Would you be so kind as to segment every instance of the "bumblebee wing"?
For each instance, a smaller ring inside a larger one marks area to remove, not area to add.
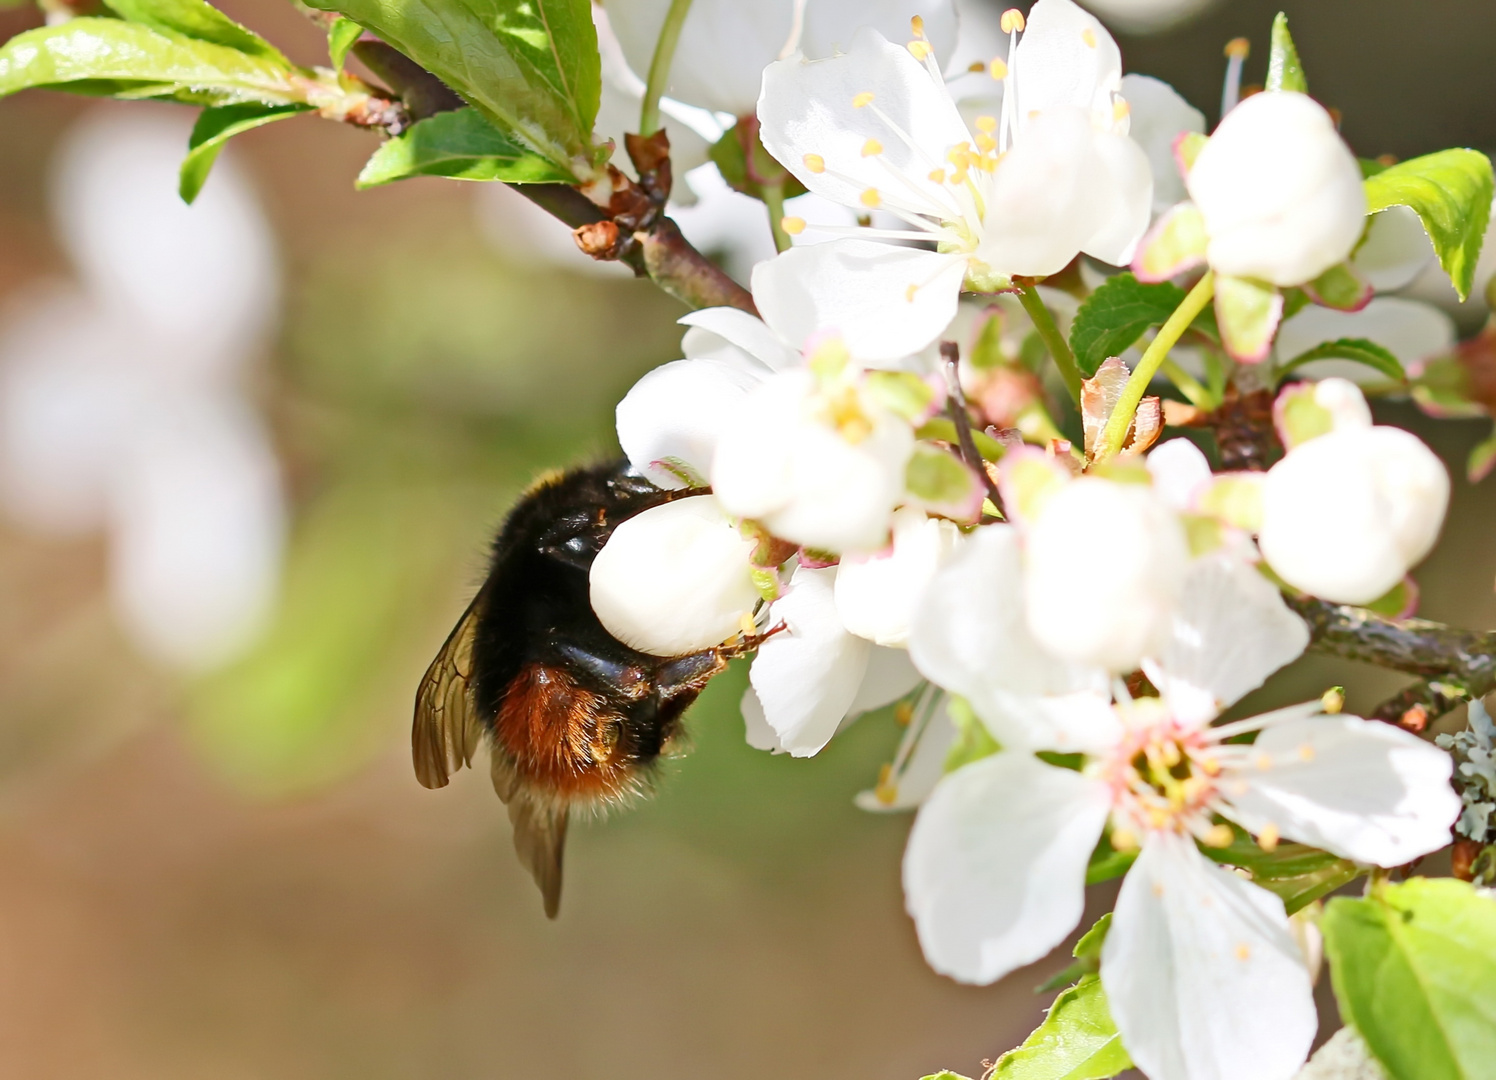
[[[483,726],[476,714],[471,691],[473,669],[472,658],[473,644],[484,595],[481,591],[466,610],[423,677],[417,693],[412,733],[413,762],[418,781],[427,788],[438,788],[447,785],[451,774],[470,764],[482,736]]]
[[[513,829],[513,842],[521,862],[531,873],[542,894],[545,913],[551,920],[557,917],[561,895],[563,856],[569,817],[567,808],[550,801],[543,802],[523,791],[508,799],[508,810]]]

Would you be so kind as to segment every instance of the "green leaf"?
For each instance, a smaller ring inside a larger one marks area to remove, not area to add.
[[[1471,450],[1467,460],[1467,479],[1472,484],[1478,483],[1496,469],[1496,430]]]
[[[600,55],[588,0],[308,0],[311,7],[337,12],[359,23],[439,78],[487,116],[504,132],[568,175],[585,180],[596,156],[591,134],[601,95]]]
[[[1341,1013],[1354,1025],[1393,1080],[1484,1080],[1496,1074],[1496,904],[1462,881],[1417,878],[1397,886],[1385,886],[1367,899],[1338,898],[1329,904],[1322,925]]]
[[[923,1077],[922,1080],[969,1080],[969,1078],[949,1070],[942,1070],[941,1072]]]
[[[957,729],[957,734],[944,762],[944,772],[949,773],[961,767],[1000,752],[1001,747],[972,709],[965,699],[953,696],[948,707],[949,714]]]
[[[1078,981],[1086,975],[1093,975],[1099,972],[1102,949],[1112,921],[1112,912],[1107,912],[1082,936],[1072,951],[1072,956],[1076,959],[1074,963],[1039,987],[1037,992],[1045,992],[1062,988]]]
[[[570,182],[571,175],[504,134],[477,109],[467,108],[440,113],[421,121],[397,137],[388,140],[369,158],[356,182],[360,190],[416,176],[438,176],[475,181],[538,182]]]
[[[1146,284],[1140,282],[1130,273],[1125,272],[1109,278],[1081,305],[1072,324],[1070,344],[1082,373],[1088,378],[1094,376],[1102,363],[1109,357],[1119,355],[1134,344],[1150,326],[1162,325],[1186,297],[1185,290],[1169,282]]]
[[[13,37],[0,48],[0,98],[27,88],[46,87],[83,93],[136,97],[171,97],[213,105],[255,102],[276,105],[296,103],[301,97],[287,65],[220,45],[112,18],[77,18],[58,25],[36,29]]]
[[[1471,290],[1496,187],[1489,158],[1471,149],[1450,149],[1394,165],[1363,181],[1370,213],[1377,213],[1396,205],[1410,206],[1419,215],[1441,263],[1462,301]]]
[[[328,50],[332,65],[338,72],[342,71],[349,51],[363,33],[363,27],[353,20],[339,16],[328,29]]]
[[[289,60],[277,49],[263,38],[233,20],[203,0],[105,0],[106,5],[126,20],[158,30],[217,44],[269,60],[283,66],[290,66]]]
[[[992,1080],[1105,1080],[1133,1067],[1111,1017],[1105,994],[1098,975],[1087,975],[1057,997],[1045,1020],[1021,1045],[1000,1058],[991,1074]]]
[[[1127,872],[1136,860],[1139,854],[1138,850],[1120,851],[1116,850],[1111,843],[1110,835],[1104,833],[1093,852],[1088,863],[1086,878],[1086,885],[1098,884],[1121,876]]]
[[[1202,852],[1214,861],[1247,869],[1254,883],[1280,896],[1287,911],[1290,915],[1366,872],[1355,864],[1329,853],[1297,843],[1283,843],[1266,852],[1243,829],[1233,827],[1236,836],[1231,846],[1224,848],[1201,847]]]
[[[1328,269],[1313,281],[1302,286],[1305,295],[1318,305],[1341,311],[1354,312],[1362,310],[1372,299],[1375,291],[1372,285],[1363,279],[1349,263],[1343,262]]]
[[[1341,359],[1353,361],[1369,367],[1399,383],[1406,381],[1406,373],[1397,357],[1383,346],[1364,338],[1345,338],[1319,344],[1281,365],[1279,371],[1280,376],[1313,361],[1329,359]]]
[[[269,106],[257,104],[243,104],[207,108],[200,114],[189,140],[189,151],[180,168],[179,193],[184,202],[192,204],[202,189],[221,150],[232,137],[257,127],[311,110],[312,106],[304,104]]]
[[[1279,12],[1274,20],[1271,33],[1271,47],[1268,72],[1264,88],[1268,91],[1288,91],[1308,93],[1308,85],[1296,47],[1289,31],[1286,13]]]

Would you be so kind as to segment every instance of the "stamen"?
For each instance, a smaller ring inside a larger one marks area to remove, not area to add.
[[[1345,695],[1344,688],[1337,686],[1327,690],[1321,698],[1321,705],[1325,713],[1332,715],[1339,714],[1345,706]]]
[[[884,764],[880,769],[878,781],[874,789],[875,795],[879,802],[885,805],[891,805],[897,800],[897,787],[891,783],[893,769],[891,764]]]
[[[1087,47],[1094,49],[1097,47],[1097,39],[1092,28],[1088,27],[1083,30],[1081,37],[1084,43]]]
[[[914,713],[914,707],[909,701],[905,700],[900,702],[896,705],[894,715],[897,723],[902,726],[906,726],[912,721]]]
[[[1002,81],[1007,78],[1009,69],[1006,61],[1001,58],[995,58],[990,62],[989,69],[990,75],[994,80]],[[981,70],[980,65],[973,65],[973,71],[977,71]]]
[[[786,216],[781,219],[781,227],[784,232],[792,236],[799,235],[804,232],[807,226],[806,220],[800,217],[794,216]]]
[[[1241,85],[1244,63],[1250,51],[1250,42],[1245,38],[1236,38],[1226,45],[1225,54],[1228,59],[1228,65],[1223,90],[1221,114],[1222,118],[1239,104],[1241,94]]]
[[[920,40],[912,40],[906,46],[915,59],[922,62],[926,60],[933,52],[932,48],[928,42]]]
[[[807,169],[814,174],[820,174],[825,172],[826,168],[825,160],[821,155],[813,153],[808,153],[803,156],[803,161]]]
[[[1024,31],[1026,23],[1023,12],[1015,8],[1010,8],[1003,12],[1000,19],[1001,32],[1010,34]]]
[[[1215,824],[1207,833],[1204,839],[1206,845],[1213,848],[1227,848],[1233,843],[1235,836],[1234,832],[1228,824]]]
[[[879,208],[882,204],[882,197],[877,188],[869,188],[863,191],[859,199],[862,204],[870,209],[874,209]]]
[[[1242,961],[1246,961],[1250,959],[1251,955],[1251,949],[1249,945],[1245,943],[1237,944],[1235,951],[1236,957]]]
[[[945,169],[937,168],[928,173],[928,178],[933,182],[937,184],[944,184],[946,177]]]
[[[972,74],[979,73],[986,70],[986,65],[979,61],[973,61],[968,68],[968,73]]]
[[[924,21],[922,16],[916,15],[911,18],[911,30],[914,35],[919,38],[923,38],[925,34]]]
[[[1254,764],[1256,768],[1262,771],[1270,770],[1273,766],[1273,760],[1271,756],[1265,753],[1260,753],[1254,759]]]
[[[1260,848],[1265,852],[1272,853],[1280,843],[1280,834],[1278,829],[1273,823],[1268,823],[1258,832],[1257,841]]]
[[[915,301],[919,288],[918,284],[912,283],[906,287],[905,296],[906,302],[911,304]]]
[[[868,138],[863,145],[860,155],[866,158],[883,153],[884,148],[881,142],[874,138]]]
[[[1123,120],[1130,116],[1131,106],[1125,99],[1119,98],[1114,102],[1113,109],[1113,119],[1115,123],[1119,123]]]
[[[1110,839],[1112,847],[1118,852],[1127,853],[1138,850],[1139,844],[1137,836],[1130,830],[1123,828],[1117,828],[1112,833]]]
[[[996,118],[988,115],[982,115],[975,118],[974,125],[978,131],[989,134],[993,133],[998,128],[998,122]]]
[[[1313,761],[1316,755],[1315,749],[1313,745],[1307,742],[1298,747],[1298,754],[1301,760],[1306,763]]]
[[[751,614],[744,612],[740,617],[740,629],[745,637],[753,637],[757,632],[757,626]]]
[[[865,91],[855,95],[852,102],[854,108],[862,108],[872,103],[875,95],[871,92]]]

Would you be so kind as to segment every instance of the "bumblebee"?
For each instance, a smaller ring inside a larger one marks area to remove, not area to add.
[[[427,788],[445,787],[453,773],[470,764],[480,742],[488,741],[494,788],[509,810],[516,852],[540,888],[548,918],[559,911],[564,847],[570,815],[625,803],[647,791],[653,767],[679,733],[683,714],[711,679],[758,642],[753,639],[684,656],[660,657],[635,651],[608,634],[590,604],[589,571],[593,560],[620,522],[651,507],[698,491],[665,491],[651,484],[625,462],[577,469],[543,478],[523,495],[507,517],[494,543],[488,576],[427,671],[417,693],[412,739],[414,767],[419,782]]]

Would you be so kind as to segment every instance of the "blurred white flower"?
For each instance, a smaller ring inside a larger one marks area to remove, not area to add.
[[[1165,82],[1145,75],[1129,74],[1122,77],[1120,91],[1131,109],[1129,134],[1142,148],[1147,156],[1153,177],[1153,211],[1156,216],[1187,198],[1185,184],[1175,152],[1175,144],[1181,134],[1205,132],[1205,116]]]
[[[1450,494],[1449,474],[1436,455],[1413,434],[1398,428],[1374,425],[1358,388],[1344,380],[1331,378],[1314,385],[1314,403],[1331,417],[1333,429],[1296,445],[1266,474],[1259,544],[1268,563],[1286,582],[1311,594],[1337,603],[1366,604],[1386,595],[1433,547],[1441,529]]]
[[[999,594],[1012,598],[1022,590],[1017,538],[1009,526],[989,526],[979,531],[933,583],[910,646],[923,674],[968,700],[1005,750],[947,774],[921,808],[903,861],[906,901],[931,966],[963,982],[988,983],[1046,954],[1072,930],[1082,914],[1087,863],[1109,821],[1113,846],[1142,852],[1124,882],[1100,963],[1110,1009],[1134,1062],[1154,1080],[1287,1080],[1305,1059],[1317,1024],[1309,974],[1279,898],[1208,860],[1195,845],[1226,846],[1234,835],[1213,816],[1235,821],[1271,848],[1283,836],[1357,860],[1390,867],[1443,846],[1458,809],[1447,756],[1405,731],[1350,716],[1324,716],[1318,703],[1214,727],[1215,716],[1305,649],[1309,632],[1265,579],[1240,561],[1212,557],[1194,563],[1169,638],[1144,668],[1163,697],[1112,701],[1102,671],[1087,673],[1046,657],[1019,617],[995,623],[983,614]],[[1031,755],[1043,750],[1084,754],[1080,771],[1055,767]],[[1253,745],[1231,744],[1228,738],[1259,731]]]
[[[1450,353],[1459,336],[1452,317],[1432,304],[1395,296],[1378,296],[1359,312],[1344,312],[1311,304],[1281,324],[1274,346],[1279,362],[1288,362],[1319,344],[1344,338],[1365,338],[1385,347],[1401,362],[1405,370],[1414,371],[1421,362]],[[1359,383],[1386,382],[1386,376],[1369,367],[1349,360],[1317,360],[1296,369],[1297,374],[1319,379],[1338,377]]]
[[[1083,251],[1109,263],[1127,263],[1149,220],[1152,182],[1144,152],[1128,138],[1127,102],[1121,97],[1121,53],[1103,26],[1068,0],[1038,0],[1025,32],[1002,65],[1006,83],[1000,115],[978,117],[968,130],[927,41],[895,44],[872,30],[858,31],[846,53],[815,63],[796,55],[765,70],[759,109],[764,145],[810,192],[861,211],[881,208],[903,220],[904,229],[855,229],[854,236],[788,251],[755,271],[755,292],[793,297],[798,307],[814,312],[820,329],[840,332],[857,355],[872,360],[916,352],[937,339],[954,316],[962,285],[989,292],[1009,276],[1055,274]],[[908,247],[909,241],[938,243],[939,252]],[[1016,41],[1022,17],[1013,12],[1010,40]]]
[[[849,47],[855,30],[868,26],[891,37],[906,38],[911,17],[920,15],[938,55],[946,56],[956,38],[956,16],[951,0],[756,0],[748,5],[736,0],[694,0],[683,25],[666,92],[679,101],[739,118],[753,115],[766,65],[799,50],[812,59],[828,57]],[[608,0],[607,11],[630,67],[642,75],[648,72],[671,0]]]
[[[713,648],[753,623],[751,618],[760,598],[751,574],[755,541],[745,538],[711,495],[683,498],[650,508],[618,525],[590,567],[590,604],[611,636],[640,651],[661,656],[679,656]]]
[[[1288,91],[1255,94],[1229,112],[1199,154],[1187,177],[1188,192],[1205,220],[1209,264],[1221,274],[1260,279],[1276,286],[1301,285],[1351,256],[1366,223],[1367,204],[1357,160],[1341,138],[1328,111],[1305,95]]]
[[[842,559],[834,588],[838,613],[849,631],[883,646],[901,647],[906,646],[913,614],[931,578],[956,550],[961,540],[961,532],[954,522],[929,516],[914,507],[903,507],[892,514],[890,550],[869,556],[849,556]]]
[[[269,227],[231,156],[220,162],[198,202],[189,209],[176,196],[176,176],[190,126],[170,112],[98,110],[70,133],[60,153],[53,192],[57,231],[81,279],[78,289],[54,287],[14,306],[0,326],[0,497],[9,513],[26,525],[53,532],[109,531],[111,587],[120,618],[144,651],[171,663],[197,669],[221,663],[246,647],[267,617],[278,578],[284,516],[277,465],[266,432],[243,394],[240,379],[273,330],[279,280]]]

